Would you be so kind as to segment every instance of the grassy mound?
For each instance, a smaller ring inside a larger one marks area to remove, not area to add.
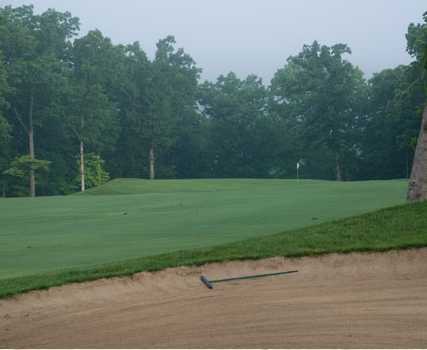
[[[356,251],[382,251],[396,249],[414,248],[427,246],[427,203],[421,203],[394,207],[354,217],[321,224],[304,228],[228,244],[220,245],[210,248],[188,250],[134,259],[82,269],[73,269],[49,273],[0,280],[0,297],[5,297],[31,290],[47,288],[73,282],[87,281],[105,277],[124,276],[143,271],[154,271],[184,265],[198,265],[213,262],[248,259],[258,259],[279,256],[293,257],[331,253],[346,253]]]

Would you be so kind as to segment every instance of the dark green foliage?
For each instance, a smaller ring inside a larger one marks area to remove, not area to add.
[[[117,118],[117,113],[114,103],[108,94],[108,90],[116,79],[116,49],[108,38],[104,37],[99,30],[90,32],[85,36],[74,41],[71,51],[73,67],[69,81],[69,85],[67,109],[65,112],[67,125],[71,130],[77,140],[82,141],[93,150],[100,152],[112,147],[116,140],[118,131]],[[76,143],[76,155],[78,152],[78,143]]]
[[[282,162],[277,162],[281,155],[285,158],[282,145],[284,142],[280,122],[272,117],[268,112],[268,92],[261,79],[252,75],[241,81],[234,73],[230,73],[226,76],[220,76],[215,83],[204,83],[200,89],[200,102],[203,107],[203,113],[208,120],[207,127],[209,132],[208,157],[210,164],[209,168],[213,177],[274,177],[276,171],[281,171]]]
[[[420,124],[420,118],[425,100],[423,89],[424,82],[418,64],[408,66],[400,66],[393,69],[388,69],[374,75],[369,82],[369,102],[367,106],[367,117],[364,122],[364,131],[361,140],[361,147],[360,164],[356,174],[362,179],[383,178],[405,178],[409,177]]]
[[[34,14],[32,6],[25,6],[14,8],[7,6],[0,9],[0,49],[3,53],[9,87],[7,96],[8,108],[6,115],[9,123],[12,127],[9,160],[21,154],[28,153],[30,157],[44,158],[45,151],[50,145],[51,138],[43,140],[43,149],[40,149],[40,142],[37,133],[43,133],[54,120],[63,116],[64,105],[62,100],[63,89],[67,82],[66,75],[68,64],[67,60],[70,44],[70,40],[77,32],[79,28],[78,19],[73,17],[68,13],[61,13],[51,9],[40,15]],[[8,184],[11,194],[20,194],[12,190],[16,184],[12,183]],[[56,144],[56,151],[60,152],[61,148]],[[57,133],[61,132],[60,128]],[[42,189],[39,193],[43,193]]]
[[[360,216],[267,236],[209,248],[183,251],[129,260],[82,269],[73,269],[22,277],[3,279],[0,284],[0,297],[6,297],[36,289],[43,289],[68,283],[88,281],[107,277],[126,276],[143,271],[156,271],[171,267],[184,266],[196,266],[214,262],[250,259],[259,259],[278,256],[295,257],[333,253],[348,253],[356,251],[382,251],[422,247],[427,246],[427,203],[418,203],[381,210]]]
[[[192,120],[195,120],[197,85],[200,71],[196,66],[193,59],[181,49],[174,49],[175,39],[171,35],[157,42],[157,49],[155,58],[151,65],[148,97],[149,101],[148,113],[144,121],[145,130],[142,134],[145,149],[153,148],[156,164],[157,173],[162,177],[171,178],[175,177],[176,162],[169,159],[175,155],[173,149],[176,145],[177,139],[181,134],[186,132],[186,128],[191,126]]]
[[[5,68],[1,53],[0,54],[0,185],[3,190],[4,180],[1,174],[7,167],[8,159],[8,151],[10,139],[10,126],[7,120],[4,116],[5,111],[7,106],[6,98],[6,94],[8,90],[6,75],[6,68]]]
[[[420,64],[424,66],[425,69],[427,69],[427,11],[423,15],[424,23],[418,24],[411,23],[409,26],[408,31],[406,35],[407,41],[407,50],[411,55],[415,57]]]
[[[322,161],[330,165],[330,169],[334,169],[337,180],[349,178],[348,164],[353,162],[359,150],[357,135],[360,134],[360,120],[364,117],[362,108],[366,95],[366,88],[361,71],[353,66],[343,58],[343,54],[351,54],[350,48],[343,44],[337,44],[331,47],[322,46],[315,41],[312,45],[305,45],[299,55],[290,57],[285,67],[277,72],[272,82],[273,108],[278,115],[284,119],[287,127],[295,130],[299,147],[299,157],[312,160],[314,151],[322,149],[324,155]]]
[[[356,176],[361,179],[385,178],[408,178],[410,174],[414,152],[418,136],[422,113],[426,102],[427,75],[424,69],[427,57],[427,23],[416,24],[410,23],[407,34],[407,50],[416,60],[409,65],[405,66],[401,65],[393,69],[387,69],[375,74],[369,81],[369,101],[366,106],[367,115],[363,123],[363,132],[361,136],[361,152]],[[424,16],[424,23],[427,19],[427,12]]]
[[[214,82],[200,82],[200,70],[191,56],[181,48],[177,48],[172,35],[158,41],[154,59],[149,59],[139,43],[117,45],[97,29],[79,36],[79,19],[68,13],[50,9],[40,14],[35,13],[32,6],[0,7],[0,173],[9,168],[12,160],[24,154],[51,162],[49,174],[37,180],[37,195],[63,194],[75,191],[75,178],[81,176],[76,159],[80,153],[96,153],[105,161],[105,169],[112,177],[159,178],[195,178],[226,177],[295,178],[297,160],[305,160],[299,174],[305,178],[358,180],[407,177],[411,166],[420,115],[426,101],[427,13],[423,23],[409,25],[407,35],[407,50],[415,59],[411,64],[381,71],[366,82],[361,71],[345,58],[352,52],[345,43],[326,46],[315,41],[288,59],[268,86],[253,74],[241,79],[232,73],[222,75]],[[28,192],[17,179],[0,175],[1,195],[16,196]]]

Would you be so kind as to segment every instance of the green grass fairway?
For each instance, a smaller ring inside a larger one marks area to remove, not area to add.
[[[262,180],[160,180],[156,181],[132,180],[115,180],[106,185],[83,194],[61,197],[0,199],[0,279],[71,269],[92,268],[96,265],[193,248],[207,247],[299,228],[403,203],[407,185],[406,181],[331,182],[325,181]]]
[[[401,249],[423,247],[427,246],[427,202],[415,204],[410,204],[384,209],[366,214],[276,234],[263,236],[207,248],[194,249],[132,259],[91,267],[77,268],[33,275],[8,278],[0,280],[0,298],[36,289],[43,289],[72,282],[80,282],[109,277],[130,275],[142,271],[156,271],[170,267],[195,265],[228,260],[260,259],[277,256],[292,257],[333,253],[346,253],[354,251],[384,251],[394,249]]]

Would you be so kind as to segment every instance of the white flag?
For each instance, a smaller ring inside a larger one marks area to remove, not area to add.
[[[296,167],[297,171],[300,167],[300,162],[297,162]]]

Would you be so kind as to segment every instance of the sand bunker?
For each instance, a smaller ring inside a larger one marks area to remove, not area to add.
[[[295,259],[276,258],[259,261],[213,264],[198,268],[177,268],[155,273],[141,273],[129,278],[117,278],[80,284],[73,284],[44,291],[25,294],[12,299],[0,300],[0,347],[23,348],[112,348],[177,347],[182,348],[251,347],[332,347],[369,347],[403,348],[427,347],[427,249],[383,253],[336,255]],[[300,270],[296,274],[220,284],[210,291],[199,280],[200,273],[216,278],[291,270]]]

